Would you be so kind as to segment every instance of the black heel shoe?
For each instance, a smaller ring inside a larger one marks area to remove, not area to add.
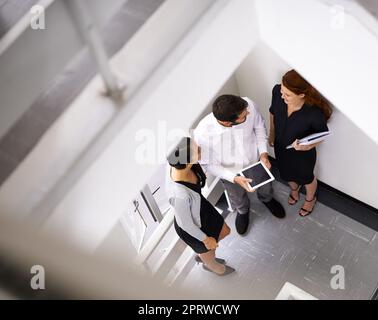
[[[291,190],[289,195],[289,199],[293,200],[295,202],[291,203],[288,200],[288,204],[290,205],[294,205],[299,201],[300,197],[300,193],[298,192],[298,199],[296,199],[292,196],[292,192],[294,191],[296,192],[299,191],[302,186],[300,185],[299,184],[297,189],[293,189],[289,186]]]
[[[313,211],[317,201],[317,197],[316,195],[312,198],[314,199],[309,200],[305,199],[306,202],[311,202],[315,200],[315,201],[313,205],[312,210],[310,211],[307,210],[302,207],[300,211],[299,210],[299,214],[301,217],[305,217],[311,214]],[[304,210],[304,214],[300,212]]]

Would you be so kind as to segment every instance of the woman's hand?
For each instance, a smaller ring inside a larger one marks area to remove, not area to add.
[[[292,144],[292,147],[297,151],[303,151],[303,148],[304,146],[299,145],[298,142],[300,140],[296,139]]]
[[[308,151],[317,146],[320,143],[317,143],[309,145],[302,145],[298,144],[299,139],[296,139],[293,143],[292,145],[295,150],[298,151]]]
[[[208,250],[215,250],[217,248],[218,244],[216,240],[214,239],[216,238],[211,237],[207,237],[203,242],[205,246]]]

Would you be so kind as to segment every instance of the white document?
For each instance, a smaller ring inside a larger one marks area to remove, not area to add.
[[[324,140],[332,134],[330,131],[326,131],[324,132],[323,132],[312,134],[306,137],[299,140],[298,139],[298,144],[301,145],[308,145],[316,143]],[[289,145],[285,148],[288,149],[293,148],[293,146],[291,145]]]

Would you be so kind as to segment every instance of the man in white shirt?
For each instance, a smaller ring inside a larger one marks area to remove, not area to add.
[[[248,98],[231,95],[222,95],[213,102],[213,112],[202,119],[194,132],[194,139],[201,148],[202,159],[200,162],[206,172],[214,176],[220,177],[225,189],[226,189],[232,205],[237,212],[235,223],[238,234],[245,234],[248,228],[249,220],[250,203],[247,192],[252,192],[248,184],[251,180],[239,175],[241,169],[260,160],[269,168],[272,168],[268,158],[267,145],[268,139],[264,120],[252,101]],[[285,215],[285,211],[281,204],[273,198],[273,188],[271,182],[257,189],[257,195],[274,216],[282,219]]]

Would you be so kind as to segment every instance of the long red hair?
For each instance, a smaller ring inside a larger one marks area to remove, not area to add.
[[[303,93],[305,96],[305,103],[312,106],[318,107],[322,112],[328,121],[332,114],[332,109],[329,102],[307,81],[297,72],[294,70],[289,70],[282,78],[282,84],[289,90],[293,92],[298,95]]]

